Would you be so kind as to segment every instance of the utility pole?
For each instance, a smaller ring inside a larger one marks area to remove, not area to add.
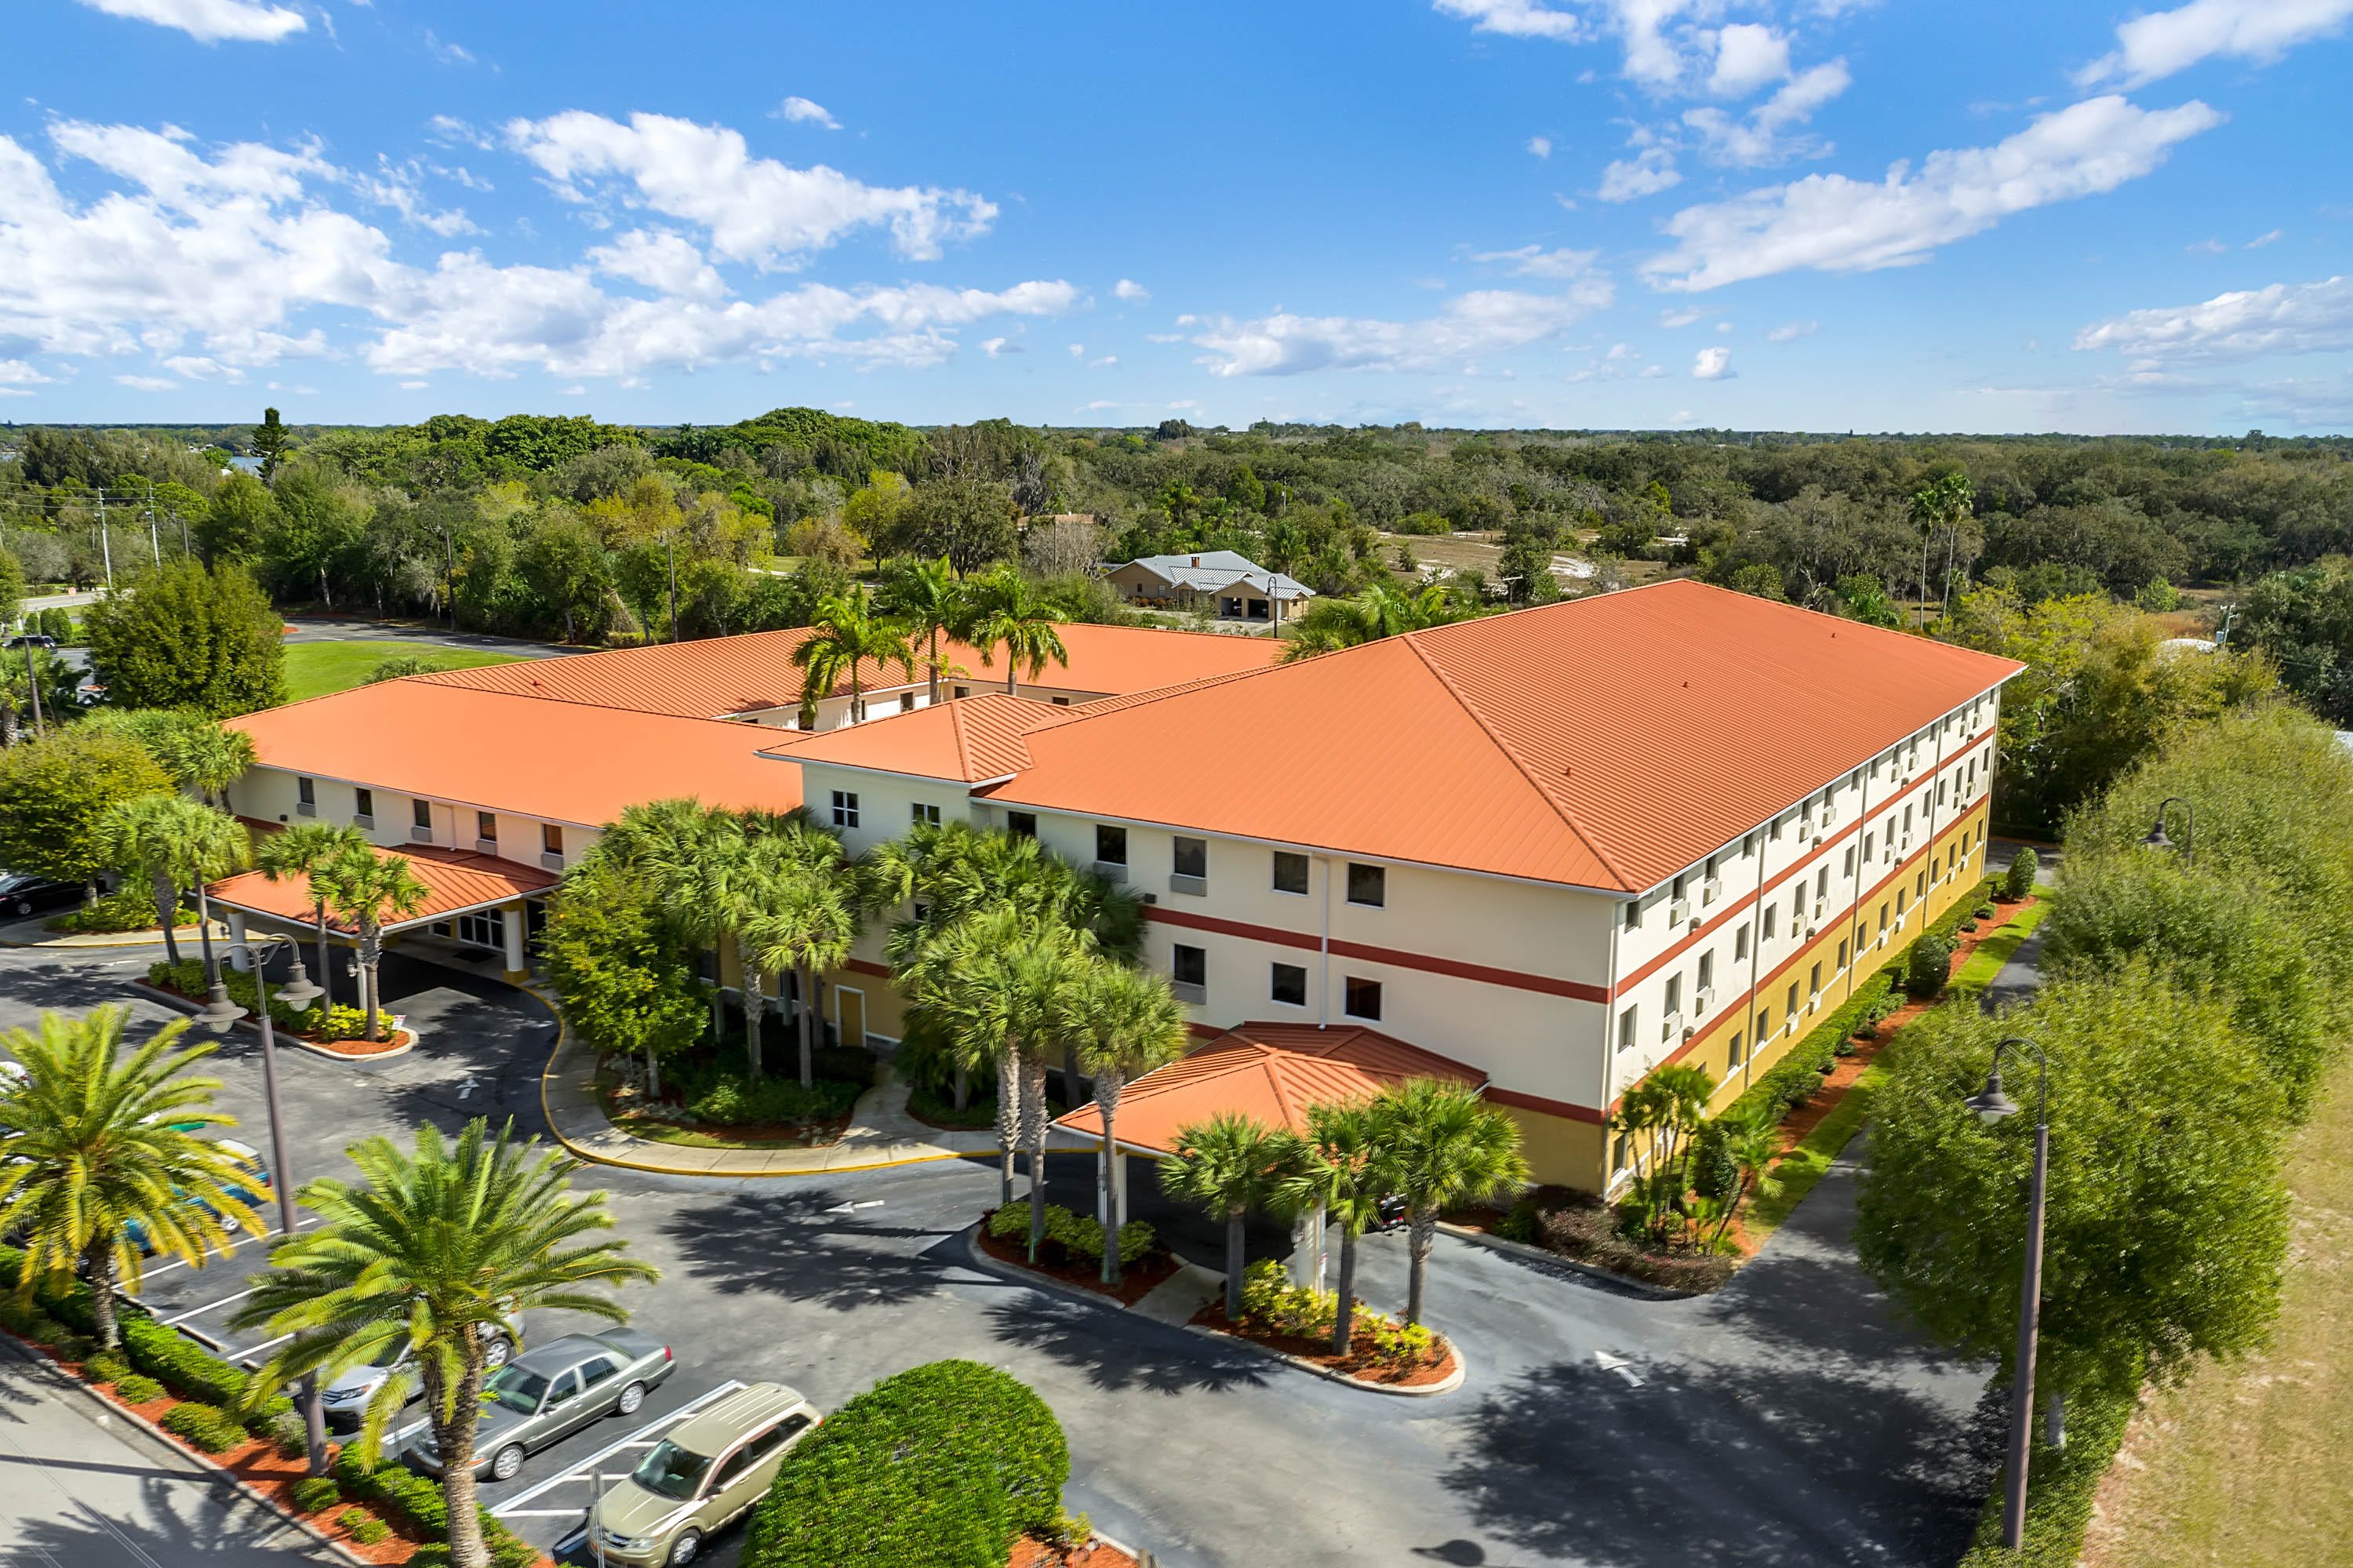
[[[46,730],[38,684],[38,673],[33,642],[28,636],[24,643],[28,676],[28,690],[31,694],[32,709],[37,736],[45,736]]]
[[[677,604],[677,584],[675,556],[675,530],[665,535],[669,565],[669,590],[670,633],[670,641],[674,645],[679,640],[679,624]]]
[[[111,541],[105,516],[105,494],[100,491],[98,494],[98,524],[101,540],[101,546],[108,588],[111,593],[115,586],[111,554]]]
[[[454,547],[447,524],[440,525],[444,537],[447,567],[445,587],[450,630],[454,633],[457,629],[454,596]]]
[[[160,536],[153,506],[153,482],[151,477],[147,483],[147,495],[146,513],[151,533],[151,550],[154,565],[160,569]]]

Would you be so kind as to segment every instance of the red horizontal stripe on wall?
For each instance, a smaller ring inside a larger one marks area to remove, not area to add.
[[[869,960],[851,958],[842,967],[854,973],[885,979],[891,978],[892,972],[888,966]]]
[[[1569,1119],[1598,1125],[1607,1121],[1606,1114],[1597,1108],[1500,1088],[1491,1085],[1483,1092],[1483,1098],[1501,1104]]]
[[[1375,946],[1335,939],[1328,946],[1334,956],[1356,959],[1499,986],[1596,1002],[1607,1002],[1609,992],[1603,987]],[[1144,911],[1147,920],[1315,952],[1321,945],[1316,937],[1282,928],[1268,927],[1154,905]]]

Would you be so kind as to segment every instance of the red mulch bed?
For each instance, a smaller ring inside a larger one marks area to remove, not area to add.
[[[298,1040],[308,1046],[337,1055],[357,1059],[385,1054],[409,1044],[413,1036],[406,1030],[393,1030],[385,1040],[372,1043],[362,1039],[322,1041],[305,1033],[280,1025],[274,1027],[274,1033],[288,1039]],[[197,1005],[203,1005],[206,998],[194,996],[176,989],[142,979],[133,982],[164,994],[173,996]],[[249,1017],[238,1020],[238,1027],[259,1030],[253,1020]]]
[[[1137,1263],[1123,1266],[1120,1287],[1115,1290],[1102,1284],[1099,1261],[1065,1258],[1060,1245],[1050,1241],[1041,1245],[1039,1261],[1034,1265],[1029,1262],[1026,1238],[1018,1244],[1001,1240],[988,1234],[986,1213],[978,1235],[980,1246],[988,1255],[1002,1262],[1075,1286],[1130,1307],[1178,1271],[1182,1262],[1164,1246],[1156,1245]]]
[[[1015,1542],[1007,1568],[1139,1568],[1135,1558],[1098,1540],[1082,1547],[1068,1550],[1046,1544],[1029,1537]]]
[[[1208,1303],[1193,1316],[1191,1323],[1306,1361],[1361,1383],[1404,1387],[1422,1386],[1439,1382],[1453,1373],[1458,1358],[1440,1335],[1432,1352],[1419,1361],[1403,1364],[1379,1362],[1360,1352],[1345,1359],[1331,1354],[1328,1339],[1271,1332],[1255,1326],[1246,1318],[1237,1324],[1227,1319],[1222,1300]]]

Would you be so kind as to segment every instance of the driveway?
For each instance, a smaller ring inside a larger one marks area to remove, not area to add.
[[[1928,1353],[1897,1326],[1848,1255],[1854,1176],[1844,1165],[1824,1181],[1757,1263],[1715,1298],[1658,1304],[1569,1273],[1441,1236],[1433,1263],[1430,1311],[1470,1361],[1466,1386],[1440,1399],[1394,1399],[1341,1388],[1228,1345],[976,1271],[966,1259],[962,1231],[996,1193],[991,1166],[968,1160],[786,1181],[715,1182],[597,1168],[622,1235],[665,1277],[626,1296],[638,1325],[675,1346],[682,1368],[635,1422],[610,1420],[541,1456],[484,1499],[530,1539],[554,1544],[575,1533],[595,1470],[625,1469],[651,1440],[638,1430],[731,1378],[789,1382],[829,1409],[892,1371],[941,1356],[966,1356],[1003,1367],[1038,1390],[1063,1420],[1073,1457],[1068,1505],[1173,1567],[1437,1562],[1461,1564],[1947,1564],[1962,1551],[1987,1475],[1963,1442],[1986,1373]],[[428,1031],[415,1054],[366,1066],[286,1053],[281,1072],[297,1177],[348,1170],[335,1151],[360,1135],[490,1113],[537,1128],[536,1075],[550,1042],[544,1010],[492,981],[420,965],[394,989]],[[16,951],[0,955],[0,1026],[119,994],[131,960]],[[256,1254],[248,1248],[228,1265],[158,1276],[150,1300],[216,1328]],[[263,1141],[255,1043],[240,1033],[215,1059],[250,1141]],[[1365,1241],[1362,1293],[1393,1308],[1404,1297],[1404,1237]],[[1090,1157],[1050,1162],[1055,1197],[1084,1203]],[[525,1326],[534,1340],[580,1325],[550,1314]],[[1184,1227],[1188,1253],[1215,1243],[1206,1224]]]
[[[405,623],[386,622],[347,617],[301,615],[288,619],[287,642],[333,641],[389,641],[416,643],[419,648],[444,648],[493,652],[521,658],[540,658],[565,655],[587,651],[560,644]]]

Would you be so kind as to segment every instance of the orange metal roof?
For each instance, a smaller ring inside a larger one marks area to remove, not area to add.
[[[954,700],[817,735],[790,747],[784,760],[829,762],[893,773],[975,783],[1004,779],[1030,765],[1026,738],[1034,732],[1071,722],[1086,709],[1057,706],[996,692]]]
[[[632,804],[671,796],[692,796],[717,807],[786,810],[800,803],[798,771],[761,758],[759,750],[792,744],[788,734],[751,725],[533,700],[496,692],[455,688],[414,677],[372,684],[228,721],[251,736],[262,765],[405,794],[582,826],[601,826]]]
[[[1635,893],[1657,885],[2022,668],[2010,661],[1681,579],[1400,636],[1238,678],[1085,709],[1074,722],[1029,735],[1032,766],[987,793],[1000,801],[1569,885]]]
[[[804,628],[581,654],[417,676],[420,682],[596,705],[704,718],[798,705],[804,673],[791,663],[792,653],[810,634]],[[1050,662],[1036,683],[1067,690],[1115,694],[1134,693],[1236,671],[1266,668],[1282,646],[1272,638],[1187,632],[1163,629],[1070,624],[1056,628],[1070,659],[1067,667]],[[941,657],[968,673],[950,680],[979,688],[1005,678],[1003,654],[986,666],[978,648],[944,639]],[[920,662],[913,682],[897,666],[861,665],[860,688],[872,693],[922,683]]]
[[[1114,1128],[1121,1144],[1172,1153],[1181,1129],[1222,1112],[1238,1112],[1271,1127],[1304,1133],[1308,1106],[1368,1097],[1407,1078],[1433,1077],[1483,1087],[1487,1076],[1477,1069],[1356,1024],[1319,1028],[1311,1024],[1252,1022],[1237,1026],[1176,1062],[1145,1075],[1123,1089]],[[1091,1102],[1057,1119],[1056,1127],[1099,1139],[1103,1131],[1099,1107]]]
[[[454,912],[542,895],[560,880],[554,873],[497,857],[427,845],[417,845],[396,849],[371,846],[378,859],[404,858],[430,893],[418,913],[385,927],[389,931],[446,917]],[[307,926],[315,918],[307,877],[299,874],[278,880],[252,870],[208,885],[209,899],[238,909]],[[329,929],[347,935],[357,935],[353,924],[330,917]],[[250,823],[274,832],[276,823]]]

